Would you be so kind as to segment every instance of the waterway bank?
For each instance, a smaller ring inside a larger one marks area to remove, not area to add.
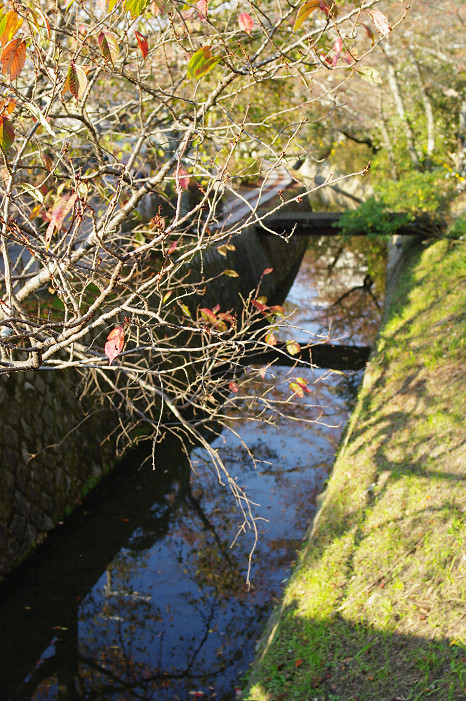
[[[391,293],[375,353],[367,369],[360,394],[319,511],[279,606],[263,636],[245,697],[250,701],[335,700],[381,701],[395,699],[463,700],[466,693],[466,620],[464,610],[466,575],[464,506],[464,414],[465,262],[463,242],[442,241],[414,247],[408,252]]]

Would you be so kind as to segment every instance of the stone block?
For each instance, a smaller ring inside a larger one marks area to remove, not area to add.
[[[25,518],[17,514],[13,517],[10,528],[10,533],[13,539],[17,541],[17,546],[21,542],[24,535],[26,526],[26,522]]]

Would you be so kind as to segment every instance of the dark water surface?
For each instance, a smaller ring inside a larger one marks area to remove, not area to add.
[[[81,699],[146,700],[235,699],[242,678],[253,658],[256,641],[291,569],[295,556],[315,511],[315,501],[330,470],[344,424],[353,405],[361,373],[333,373],[323,370],[273,368],[264,379],[280,386],[274,392],[289,397],[290,373],[305,378],[313,391],[302,399],[302,413],[321,422],[302,427],[299,409],[291,419],[263,425],[231,415],[233,431],[219,436],[214,442],[227,467],[258,506],[253,506],[261,534],[252,561],[250,591],[246,585],[249,552],[253,543],[252,532],[241,533],[231,549],[242,521],[229,490],[220,485],[206,452],[198,448],[191,454],[196,474],[189,469],[187,459],[177,445],[165,442],[156,455],[156,470],[136,456],[102,484],[98,497],[91,499],[48,539],[47,546],[6,584],[0,603],[0,699]],[[359,247],[345,248],[334,242],[315,244],[306,257],[285,306],[297,310],[292,323],[322,338],[330,331],[335,342],[370,344],[378,323],[378,310],[371,294],[360,287],[376,252]],[[287,333],[302,341],[303,332],[296,328]],[[377,300],[378,282],[371,288]]]

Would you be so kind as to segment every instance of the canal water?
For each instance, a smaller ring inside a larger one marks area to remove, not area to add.
[[[233,409],[229,420],[234,431],[225,431],[213,441],[227,468],[250,497],[260,536],[250,561],[254,538],[252,531],[238,532],[242,520],[229,490],[219,484],[207,452],[196,448],[190,456],[194,471],[179,446],[165,441],[157,452],[155,472],[140,454],[133,456],[99,487],[98,492],[49,537],[47,544],[5,585],[0,602],[0,698],[11,701],[66,699],[187,701],[191,699],[231,700],[242,697],[239,690],[253,658],[257,639],[290,574],[296,554],[316,510],[316,499],[327,479],[344,426],[353,405],[362,373],[272,367],[251,379],[241,378],[240,392],[252,397],[256,381],[268,382],[276,400],[288,401],[291,381],[304,377],[309,389],[287,420],[271,416],[266,424],[244,419]],[[379,322],[382,284],[376,274],[385,268],[383,250],[361,239],[345,245],[322,239],[310,246],[284,308],[294,315],[282,338],[302,341],[371,344]],[[250,587],[245,584],[250,563]]]

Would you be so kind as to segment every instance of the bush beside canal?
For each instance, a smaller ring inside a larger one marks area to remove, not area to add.
[[[464,242],[447,240],[412,248],[408,253],[387,309],[374,356],[368,366],[356,409],[351,419],[318,514],[283,596],[282,605],[270,620],[250,676],[250,686],[245,696],[249,701],[334,700],[382,701],[396,699],[460,700],[466,697],[466,557],[465,553],[464,426],[465,389],[463,367],[464,360],[466,296]]]

